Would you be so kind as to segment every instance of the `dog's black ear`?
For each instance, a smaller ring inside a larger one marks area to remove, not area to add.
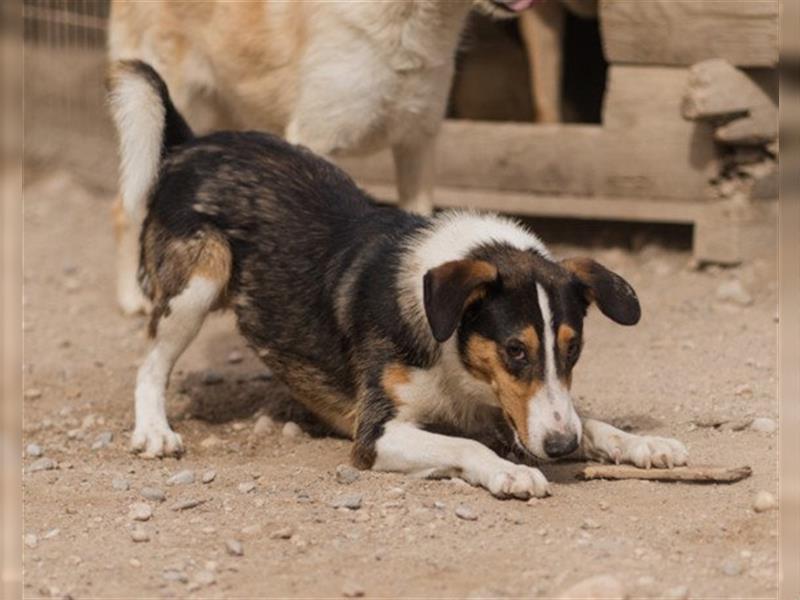
[[[486,285],[497,280],[498,272],[495,266],[485,261],[465,259],[447,262],[427,272],[424,277],[424,305],[426,316],[434,337],[440,343],[450,338],[460,323],[465,308],[482,295]]]
[[[601,312],[609,318],[622,325],[635,325],[641,317],[641,308],[635,291],[623,278],[591,259],[587,258],[572,258],[561,261],[561,264],[576,277],[585,288],[586,299],[588,303],[596,303]]]

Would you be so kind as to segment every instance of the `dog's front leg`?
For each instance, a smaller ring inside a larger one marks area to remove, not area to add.
[[[373,470],[399,472],[424,477],[459,477],[473,485],[484,487],[494,495],[501,498],[513,497],[525,499],[531,497],[542,497],[549,494],[549,486],[545,477],[538,469],[513,463],[500,457],[487,447],[474,440],[447,436],[426,431],[408,422],[390,420],[384,425],[382,435],[375,441]]]
[[[434,207],[433,200],[433,193],[435,182],[435,137],[430,136],[413,143],[398,144],[392,148],[395,165],[398,191],[398,199],[399,207],[405,210],[425,215],[431,215]]]
[[[629,463],[642,468],[658,467],[663,468],[685,465],[688,459],[688,451],[683,443],[675,439],[651,436],[645,436],[628,433],[601,421],[586,418],[583,422],[583,435],[578,453],[582,458],[617,463]]]

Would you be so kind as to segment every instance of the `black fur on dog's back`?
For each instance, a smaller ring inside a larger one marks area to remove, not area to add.
[[[231,248],[232,266],[226,297],[237,314],[241,332],[274,371],[288,382],[302,402],[325,417],[351,413],[358,386],[371,376],[359,367],[367,363],[360,351],[393,353],[386,358],[424,367],[434,357],[419,349],[410,326],[403,321],[398,303],[397,273],[402,260],[399,240],[426,226],[426,219],[376,205],[344,172],[308,151],[265,133],[220,133],[193,139],[173,150],[162,164],[161,174],[153,190],[143,234],[142,259],[144,290],[153,298],[155,288],[170,290],[155,300],[153,327],[168,309],[169,298],[180,292],[182,276],[170,282],[170,269],[158,268],[168,260],[176,262],[169,248],[184,244],[189,255],[193,241],[216,234]],[[155,286],[152,277],[161,279]]]

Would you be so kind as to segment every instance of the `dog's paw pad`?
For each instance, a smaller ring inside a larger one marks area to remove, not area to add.
[[[183,452],[183,446],[181,436],[167,427],[137,428],[134,432],[131,439],[131,451],[138,454],[143,458],[160,458],[166,456],[180,456]]]

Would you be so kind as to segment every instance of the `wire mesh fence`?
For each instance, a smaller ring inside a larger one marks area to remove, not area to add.
[[[92,183],[106,187],[113,184],[116,160],[113,134],[105,106],[103,82],[106,62],[106,38],[109,7],[109,0],[23,0],[24,61],[24,147],[26,160],[43,167],[60,166],[68,168]]]

